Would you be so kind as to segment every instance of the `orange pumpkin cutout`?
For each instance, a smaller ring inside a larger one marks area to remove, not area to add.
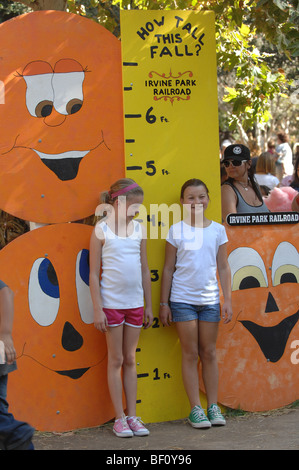
[[[35,230],[16,239],[0,251],[0,277],[11,287],[15,294],[15,312],[13,334],[17,355],[18,370],[10,375],[9,380],[8,399],[13,413],[42,431],[65,431],[99,425],[112,419],[114,414],[107,383],[107,351],[105,337],[94,328],[92,306],[88,283],[89,270],[88,257],[89,243],[92,227],[78,224],[51,225]]]
[[[286,406],[299,398],[299,382],[298,365],[292,361],[293,348],[292,343],[299,338],[299,319],[298,286],[299,280],[298,225],[283,226],[272,226],[226,227],[229,240],[228,247],[228,258],[232,275],[232,289],[233,319],[231,323],[225,325],[221,321],[217,346],[217,352],[219,364],[219,388],[218,399],[221,404],[235,409],[240,408],[247,411],[264,411]]]
[[[119,41],[109,31],[92,21],[73,14],[56,11],[40,11],[21,16],[0,25],[1,60],[0,75],[0,208],[23,219],[41,223],[65,222],[77,220],[91,215],[98,203],[100,192],[110,186],[111,182],[124,176],[124,154],[121,61],[121,49]]]

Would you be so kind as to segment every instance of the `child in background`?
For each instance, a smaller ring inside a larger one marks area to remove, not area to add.
[[[34,433],[34,429],[29,424],[15,420],[14,416],[8,412],[7,391],[8,374],[16,369],[16,353],[13,342],[12,333],[14,310],[13,298],[14,296],[12,290],[2,281],[0,281],[0,450],[33,450],[32,438]]]
[[[115,410],[116,419],[113,428],[114,433],[119,437],[143,436],[150,434],[136,414],[137,379],[135,355],[142,325],[144,320],[144,328],[149,328],[153,321],[151,298],[151,283],[146,251],[146,237],[142,227],[137,221],[133,220],[143,201],[143,191],[139,185],[130,179],[121,179],[112,185],[109,192],[102,193],[102,202],[106,204],[107,217],[97,224],[92,235],[90,245],[90,288],[94,311],[94,323],[95,327],[106,334],[108,353],[108,384],[111,397]],[[122,401],[122,384],[121,373],[123,369],[123,381],[128,417],[125,416]],[[102,271],[100,284],[99,277],[101,266]]]
[[[227,238],[224,226],[207,219],[204,214],[209,202],[209,194],[205,183],[197,179],[190,179],[182,186],[180,202],[189,210],[189,218],[171,226],[167,237],[161,289],[160,318],[163,326],[169,326],[171,322],[175,322],[182,349],[182,373],[184,385],[191,407],[189,422],[194,428],[207,428],[213,425],[225,425],[226,423],[217,404],[218,382],[218,367],[216,355],[216,342],[220,317],[219,290],[216,274],[217,268],[224,297],[222,309],[222,316],[225,323],[229,322],[232,317],[231,292],[231,276],[227,256],[226,246]],[[199,393],[198,357],[200,357],[202,368],[202,375],[208,402],[208,419],[202,408]]]

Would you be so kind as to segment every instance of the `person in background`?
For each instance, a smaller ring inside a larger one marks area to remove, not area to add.
[[[290,186],[299,192],[299,154],[298,154],[294,164],[294,170],[292,180]]]
[[[271,189],[279,185],[279,179],[275,176],[276,170],[275,166],[275,162],[270,152],[264,152],[258,157],[256,167],[255,178],[259,185],[266,186]]]
[[[267,151],[273,155],[273,156],[277,156],[276,155],[275,147],[276,147],[274,139],[269,139],[267,143]]]
[[[35,429],[25,422],[17,421],[12,414],[8,412],[9,405],[7,401],[7,392],[8,374],[17,369],[16,360],[16,352],[14,346],[12,335],[14,312],[14,295],[12,291],[4,282],[0,280],[0,450],[34,450],[32,439]]]
[[[228,214],[233,213],[244,213],[269,212],[269,211],[263,200],[261,192],[258,184],[255,180],[251,165],[250,152],[248,148],[241,144],[234,144],[229,146],[225,149],[223,163],[226,169],[228,179],[221,185],[222,207],[222,217],[225,222]]]
[[[291,206],[293,211],[295,211],[299,212],[299,194],[296,196],[295,197],[292,202],[292,206]]]
[[[225,131],[223,135],[223,139],[221,142],[221,146],[220,144],[221,150],[221,159],[223,156],[223,154],[226,147],[230,145],[234,142],[234,138],[231,135],[230,131]]]
[[[277,176],[280,181],[284,176],[293,175],[293,157],[291,148],[288,142],[288,135],[282,132],[277,134],[277,140],[278,144],[276,147],[277,158],[276,162],[277,168]]]

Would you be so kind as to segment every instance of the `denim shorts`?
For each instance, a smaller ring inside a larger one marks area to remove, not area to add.
[[[220,322],[220,304],[204,305],[202,306],[170,301],[170,307],[171,309],[173,322],[177,322],[195,320],[210,322]]]

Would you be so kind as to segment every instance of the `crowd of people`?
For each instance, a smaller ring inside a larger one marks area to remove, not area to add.
[[[222,215],[224,222],[229,213],[268,212],[267,199],[275,188],[284,188],[289,187],[294,189],[294,194],[293,201],[290,202],[290,210],[298,211],[299,205],[298,196],[295,191],[299,192],[299,144],[294,145],[293,153],[288,141],[288,136],[284,133],[278,133],[276,146],[274,140],[270,139],[267,144],[267,151],[259,153],[257,156],[253,156],[247,146],[237,143],[229,136],[225,135],[221,144],[221,153],[220,157],[221,171],[221,177]]]

